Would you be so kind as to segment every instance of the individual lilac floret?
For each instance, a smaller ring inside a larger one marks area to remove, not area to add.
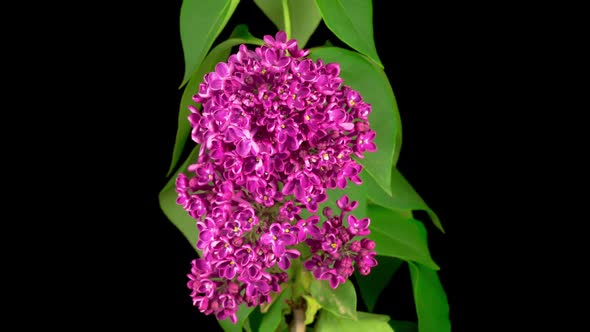
[[[359,92],[343,84],[339,64],[308,59],[309,50],[299,49],[295,39],[288,40],[285,31],[280,31],[274,36],[263,36],[265,44],[250,51],[244,44],[225,62],[218,63],[212,72],[205,74],[193,99],[201,108],[191,105],[188,120],[192,128],[191,139],[199,145],[199,157],[188,168],[187,174],[180,174],[176,180],[177,203],[195,220],[199,234],[196,246],[202,257],[193,261],[188,286],[192,292],[193,303],[202,312],[235,322],[237,307],[242,304],[253,306],[269,302],[271,292],[280,292],[281,286],[288,278],[285,272],[301,254],[295,246],[310,242],[314,256],[305,263],[317,279],[328,279],[334,288],[351,274],[353,262],[363,274],[376,264],[370,242],[352,241],[352,237],[368,235],[369,219],[349,216],[347,228],[342,225],[343,215],[356,207],[343,200],[337,204],[346,211],[336,217],[328,216],[328,220],[320,228],[318,215],[305,219],[300,216],[305,210],[314,214],[327,199],[327,189],[345,188],[350,181],[357,185],[362,183],[360,176],[363,167],[356,161],[366,153],[375,151],[375,133],[370,126],[371,105],[365,102]]]

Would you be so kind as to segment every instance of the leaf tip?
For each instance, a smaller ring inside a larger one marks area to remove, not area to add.
[[[178,87],[178,88],[176,89],[181,90],[188,81],[188,79],[186,76]]]
[[[438,271],[441,269],[439,265],[436,262],[432,261],[432,265],[430,267],[433,269],[431,270]]]
[[[174,163],[172,163],[169,168],[165,176],[168,177],[171,175],[174,169]]]

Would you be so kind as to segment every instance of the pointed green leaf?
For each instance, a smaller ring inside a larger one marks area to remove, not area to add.
[[[373,312],[375,306],[381,293],[389,283],[403,262],[403,260],[396,258],[378,255],[376,258],[378,263],[378,265],[372,268],[370,273],[368,275],[364,276],[355,271],[355,278],[361,295],[369,311]]]
[[[232,323],[229,318],[222,320],[217,320],[222,329],[226,332],[243,332],[243,328],[249,315],[254,309],[254,307],[247,307],[245,303],[242,303],[238,308],[238,310],[236,314],[238,319],[235,325]]]
[[[262,45],[263,41],[251,35],[246,25],[240,24],[235,27],[229,39],[221,43],[212,49],[188,83],[181,98],[176,139],[171,164],[168,173],[169,174],[173,171],[182,153],[191,130],[190,123],[188,119],[190,112],[188,106],[194,104],[192,96],[198,92],[198,86],[203,80],[203,76],[209,72],[213,71],[216,65],[220,62],[227,62],[232,47],[242,44],[247,44]],[[200,104],[195,105],[200,108]]]
[[[346,0],[315,0],[318,6],[326,26],[341,40],[348,45],[359,52],[367,56],[382,68],[384,68],[378,56],[374,41],[373,28],[373,14],[372,1]]]
[[[281,0],[254,0],[254,2],[270,20],[274,23],[278,30],[285,30],[285,26],[283,10],[283,5]]]
[[[311,324],[314,322],[316,314],[321,309],[321,305],[312,297],[304,294],[302,295],[306,302],[305,323],[307,325]]]
[[[181,7],[180,18],[180,35],[183,49],[185,66],[185,72],[181,87],[191,78],[197,69],[214,42],[221,32],[234,12],[240,0],[184,0]]]
[[[438,271],[438,266],[431,257],[426,240],[422,234],[426,231],[423,224],[420,221],[409,218],[398,212],[375,205],[368,205],[368,214],[371,220],[370,225],[371,234],[368,237],[376,242],[375,250],[379,255],[400,258],[404,260],[418,262]]]
[[[274,332],[280,324],[280,323],[284,318],[283,313],[283,309],[287,307],[285,300],[291,297],[292,291],[292,287],[285,287],[281,293],[274,300],[269,309],[266,313],[262,315],[261,323],[258,332]]]
[[[361,176],[367,189],[367,194],[370,202],[393,210],[408,211],[423,210],[427,212],[435,225],[444,233],[442,225],[436,213],[431,209],[428,206],[401,173],[397,168],[393,167],[391,175],[391,194],[385,193],[375,179],[362,173]]]
[[[337,316],[330,312],[325,310],[321,310],[315,329],[316,332],[359,332],[363,331],[378,332],[395,332],[385,319],[389,319],[389,317],[384,315],[377,315],[358,312],[358,320],[349,319]]]
[[[290,17],[291,33],[288,37],[289,39],[293,38],[297,40],[299,48],[304,48],[310,37],[318,26],[321,20],[321,15],[314,0],[288,0],[288,10]],[[277,29],[285,31],[285,26],[283,2],[279,0],[253,0],[256,4],[275,25]]]
[[[259,331],[261,322],[263,317],[263,315],[260,311],[260,306],[256,306],[254,310],[252,311],[248,317],[248,322],[250,329],[254,332],[255,332]]]
[[[418,328],[417,323],[408,321],[397,321],[391,320],[389,321],[390,327],[391,325],[395,332],[418,332]]]
[[[247,332],[254,332],[254,331],[251,326],[250,323],[251,322],[250,317],[248,317],[243,327],[243,329]]]
[[[356,319],[356,307],[357,303],[356,292],[352,282],[348,280],[344,283],[339,285],[336,289],[332,289],[328,281],[313,279],[310,286],[310,290],[311,296],[323,307],[322,311],[326,310],[337,316]]]
[[[423,210],[427,212],[435,225],[444,233],[443,227],[437,215],[428,206],[401,173],[397,168],[393,168],[391,177],[392,195],[393,199],[397,202],[401,209],[407,208],[414,210]]]
[[[196,226],[196,220],[189,215],[182,207],[176,203],[177,196],[178,196],[175,190],[175,182],[180,172],[186,172],[189,165],[196,162],[199,150],[196,146],[187,158],[187,159],[165,186],[159,194],[159,201],[160,207],[169,220],[177,227],[190,243],[192,247],[196,250],[195,246],[198,238],[198,230]]]
[[[396,110],[394,113],[394,125],[397,129],[394,136],[394,142],[393,147],[394,145],[393,160],[393,167],[396,167],[398,162],[401,151],[402,145],[402,127],[401,118],[399,112],[398,113],[397,108],[396,106]]]
[[[277,332],[289,332],[289,324],[288,326],[286,320],[282,320],[280,324],[278,330],[277,328]],[[308,330],[307,330],[306,332],[313,332]]]
[[[313,0],[289,0],[289,11],[291,18],[291,38],[297,39],[299,48],[304,48],[311,36],[318,26],[321,20],[321,15],[317,6]]]
[[[383,314],[379,314],[364,312],[358,311],[357,314],[357,319],[360,320],[376,320],[388,323],[390,320],[390,316]]]
[[[363,159],[358,160],[386,193],[391,194],[391,170],[393,166],[393,159],[397,141],[396,137],[401,134],[401,125],[399,121],[399,113],[394,95],[388,79],[384,71],[359,53],[336,47],[317,47],[310,50],[310,56],[314,59],[320,58],[326,63],[336,62],[340,64],[341,70],[340,77],[344,79],[343,83],[360,92],[365,102],[371,104],[372,111],[369,117],[371,128],[376,132],[375,143],[377,147],[377,152],[366,152]]]
[[[446,294],[439,279],[437,272],[421,264],[409,262],[410,271],[416,309],[418,317],[418,332],[451,332],[451,325],[449,317],[449,308]]]
[[[188,116],[190,112],[188,106],[194,104],[192,96],[197,93],[200,81],[196,79],[191,79],[185,87],[181,98],[179,112],[177,130],[175,144],[173,148],[172,159],[167,175],[171,174],[178,162],[184,149],[191,130],[191,128]],[[200,109],[200,105],[195,105],[196,107]]]

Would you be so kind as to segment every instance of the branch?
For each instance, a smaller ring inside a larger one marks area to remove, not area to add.
[[[294,308],[293,309],[293,318],[290,324],[290,328],[289,331],[292,332],[305,332],[306,330],[305,319],[305,313],[304,309],[298,306]]]

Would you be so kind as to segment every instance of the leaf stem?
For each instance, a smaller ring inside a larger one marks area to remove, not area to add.
[[[288,41],[291,37],[292,39],[291,32],[291,26],[289,9],[288,4],[288,0],[282,0],[283,8],[283,13],[285,26],[285,30],[287,37]]]

